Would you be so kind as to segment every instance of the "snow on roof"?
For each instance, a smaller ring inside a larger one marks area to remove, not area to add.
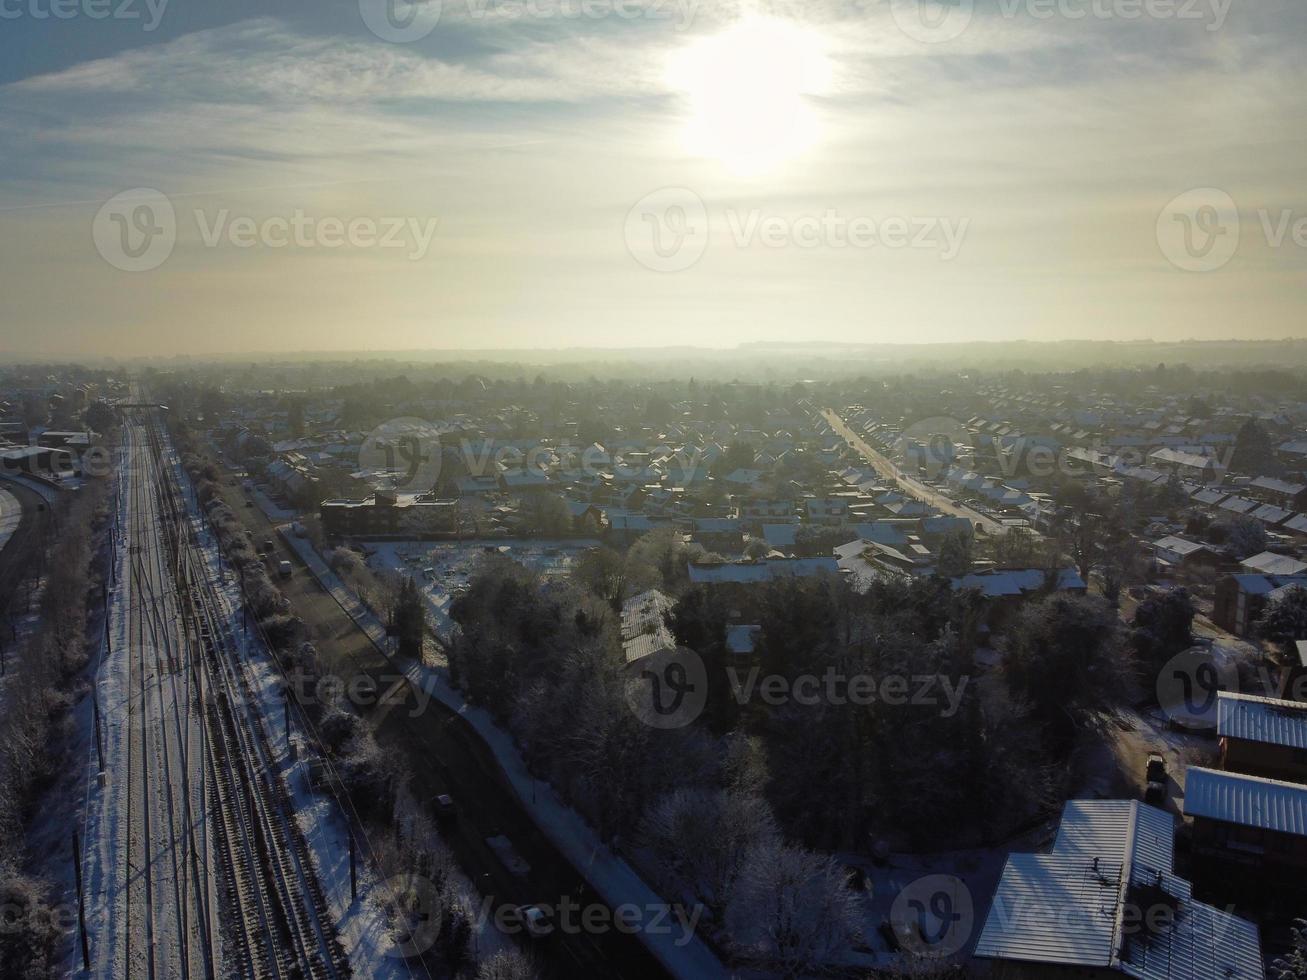
[[[1291,557],[1267,551],[1243,560],[1239,565],[1251,572],[1272,575],[1293,576],[1298,575],[1307,570],[1307,564]]]
[[[1223,691],[1218,694],[1217,712],[1217,736],[1285,746],[1300,750],[1307,750],[1307,703]]]
[[[1238,496],[1231,496],[1220,503],[1218,508],[1238,514],[1244,514],[1254,509],[1258,506],[1257,502],[1249,499]]]
[[[1201,550],[1207,550],[1206,545],[1188,540],[1178,536],[1169,536],[1153,542],[1153,548],[1170,551],[1183,556],[1191,554]]]
[[[675,637],[665,621],[673,606],[672,600],[660,591],[653,589],[633,597],[623,602],[621,631],[624,653],[628,663],[662,650],[676,648]]]
[[[1276,478],[1263,476],[1254,479],[1249,486],[1287,496],[1295,496],[1307,490],[1307,484],[1294,483]]]
[[[1045,581],[1045,570],[1033,569],[983,571],[952,579],[952,586],[955,591],[966,589],[979,589],[985,597],[1016,596],[1035,591],[1042,587]],[[1075,568],[1066,568],[1058,572],[1057,589],[1070,590],[1087,588]]]
[[[1307,837],[1307,785],[1191,766],[1187,771],[1183,807],[1186,816],[1199,817],[1291,835]]]
[[[1264,973],[1257,927],[1193,898],[1190,884],[1171,873],[1175,825],[1167,812],[1133,801],[1068,801],[1052,854],[1011,854],[1006,865],[974,955],[981,958],[1093,967],[1145,980],[1208,980],[1214,976],[1235,980],[1263,980]],[[1143,929],[1153,906],[1162,902],[1176,910],[1168,929]]]
[[[689,579],[693,584],[752,583],[768,581],[788,576],[810,576],[823,572],[838,573],[839,567],[834,558],[820,557],[814,558],[770,559],[754,562],[744,562],[704,565],[688,564]]]
[[[1265,523],[1274,525],[1283,522],[1292,515],[1291,511],[1272,504],[1266,504],[1259,507],[1251,513],[1251,516]]]

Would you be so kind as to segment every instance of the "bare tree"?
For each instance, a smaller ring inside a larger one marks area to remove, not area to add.
[[[762,961],[788,978],[825,968],[860,936],[861,911],[856,893],[847,887],[845,871],[832,859],[797,847],[773,842],[761,845],[749,854],[732,896],[726,922],[737,949],[747,957]]]

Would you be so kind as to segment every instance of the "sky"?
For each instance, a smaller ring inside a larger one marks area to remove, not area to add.
[[[1282,338],[1307,336],[1307,85],[1307,5],[1298,0],[615,0],[100,0],[0,0],[0,349],[7,353],[88,355],[689,345],[724,347],[756,341],[923,342],[985,340]]]

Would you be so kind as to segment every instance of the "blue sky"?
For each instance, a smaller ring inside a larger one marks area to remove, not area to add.
[[[46,17],[51,0],[1,0],[0,36],[0,345],[13,352],[107,353],[733,343],[779,339],[910,340],[1304,336],[1307,274],[1303,64],[1307,8],[1298,0],[823,0],[799,4],[633,0],[620,14],[602,0],[450,0],[415,11],[422,38],[390,42],[373,2],[129,2],[122,17],[94,18],[97,0],[62,0],[67,18]],[[168,246],[133,265],[114,250],[141,233]],[[154,209],[158,194],[172,213],[166,236]]]

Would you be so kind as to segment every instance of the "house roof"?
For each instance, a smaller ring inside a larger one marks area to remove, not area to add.
[[[1206,545],[1188,540],[1177,536],[1168,536],[1152,543],[1154,548],[1170,551],[1183,556],[1189,555],[1199,551],[1208,550]]]
[[[1191,766],[1187,771],[1183,806],[1186,816],[1199,817],[1297,836],[1307,836],[1307,785]]]
[[[1258,931],[1254,925],[1193,899],[1190,883],[1173,875],[1174,823],[1167,812],[1133,801],[1080,800],[1067,803],[1052,853],[1010,855],[975,952],[976,957],[1106,969],[1142,980],[1262,980],[1264,974]],[[1177,910],[1170,928],[1147,930],[1139,925],[1149,917],[1139,915],[1161,900]]]
[[[653,589],[632,597],[623,603],[622,609],[621,632],[625,656],[628,663],[664,649],[675,649],[676,644],[674,636],[667,624],[666,619],[673,606],[672,600],[660,591]]]
[[[1046,572],[1042,569],[1022,569],[1018,570],[1000,570],[976,572],[952,580],[952,586],[955,591],[966,589],[979,589],[985,597],[1017,596],[1038,590],[1044,584]],[[1072,567],[1058,571],[1057,589],[1070,590],[1086,588],[1084,581]]]
[[[766,559],[761,561],[698,565],[691,562],[688,566],[689,578],[692,584],[751,583],[768,581],[787,576],[809,576],[823,572],[838,573],[839,567],[834,558],[820,557],[816,558]]]
[[[1223,691],[1218,694],[1217,712],[1217,736],[1285,746],[1300,750],[1307,750],[1307,703]]]
[[[1240,564],[1242,568],[1252,572],[1270,575],[1292,576],[1298,575],[1307,570],[1307,564],[1291,557],[1267,551],[1243,560]]]

